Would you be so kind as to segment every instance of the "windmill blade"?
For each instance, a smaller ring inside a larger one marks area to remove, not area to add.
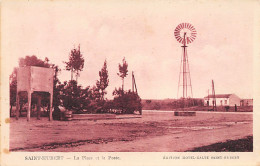
[[[193,25],[189,24],[188,25],[188,29],[191,29],[191,26]]]
[[[197,33],[195,28],[189,23],[182,23],[180,24],[176,27],[174,31],[174,35],[178,42],[183,43],[181,44],[185,44],[184,41],[188,44],[193,42],[195,40]],[[184,36],[181,35],[183,35],[182,30],[185,29],[185,32],[190,35],[187,35],[186,41],[184,40]]]
[[[180,25],[178,25],[175,30],[178,31],[182,30],[181,29]]]
[[[182,22],[181,27],[182,30],[184,28],[184,24]]]
[[[190,39],[191,38],[187,37],[187,44],[191,43]]]

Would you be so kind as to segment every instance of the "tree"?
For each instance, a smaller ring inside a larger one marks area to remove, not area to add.
[[[16,101],[17,85],[17,66],[12,73],[9,78],[10,90],[9,88],[10,92],[10,116],[11,114],[12,108],[13,104],[14,106]]]
[[[80,86],[76,84],[78,83],[74,80],[72,80],[67,83],[66,81],[65,81],[61,88],[62,90],[61,92],[62,106],[69,110],[73,111],[75,113],[81,113],[85,110],[87,110],[91,102],[90,99],[91,95],[91,91],[88,86],[84,89]]]
[[[51,64],[51,68],[55,69],[54,70],[53,88],[53,105],[54,111],[57,110],[59,105],[61,105],[61,99],[60,94],[62,86],[60,85],[61,83],[58,77],[58,74],[61,70],[57,65],[53,64]]]
[[[73,75],[75,72],[76,76],[76,83],[79,76],[79,72],[83,70],[84,64],[84,59],[81,53],[80,49],[80,45],[79,44],[78,49],[72,49],[69,57],[69,61],[64,63],[66,64],[66,70],[71,71],[71,80],[73,80]]]
[[[91,90],[90,97],[91,102],[89,106],[89,109],[91,113],[98,113],[102,112],[103,104],[104,106],[104,102],[103,100],[99,100],[101,99],[101,95],[100,90],[95,84],[90,90]]]
[[[117,89],[114,90],[113,95],[115,96],[113,101],[113,105],[114,109],[119,110],[120,110],[122,114],[132,114],[136,111],[139,111],[141,115],[142,113],[142,108],[141,99],[137,93],[129,91],[125,92],[123,92],[121,88]],[[122,93],[124,93],[125,94],[123,96]]]
[[[51,65],[47,62],[49,61],[48,58],[45,58],[45,61],[42,60],[37,58],[35,55],[31,55],[33,56],[27,56],[24,58],[20,58],[19,61],[19,67],[32,66],[44,67],[49,68],[50,66]]]
[[[106,89],[109,83],[108,75],[107,64],[106,59],[103,66],[104,67],[100,70],[102,71],[99,71],[99,75],[100,79],[98,80],[96,84],[98,89],[102,90],[101,91],[101,100],[104,100],[104,96],[106,93],[105,89]]]
[[[127,70],[128,66],[128,65],[125,59],[125,56],[122,61],[122,66],[120,63],[119,66],[119,73],[117,73],[119,77],[120,76],[122,79],[122,89],[124,92],[124,79],[128,74],[127,75],[128,71],[128,68]]]

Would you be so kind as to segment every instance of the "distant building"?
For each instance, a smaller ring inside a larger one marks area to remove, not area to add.
[[[243,99],[240,101],[240,105],[243,106],[253,106],[253,99]]]
[[[240,102],[241,100],[237,95],[233,94],[216,94],[215,96],[216,102],[216,106],[236,106],[234,105],[240,106]],[[204,97],[204,105],[207,106],[212,106],[213,104],[213,95],[209,95],[209,96]]]

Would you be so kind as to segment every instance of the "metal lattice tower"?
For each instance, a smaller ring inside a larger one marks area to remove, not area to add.
[[[182,87],[183,91],[182,96],[184,103],[185,101],[185,99],[193,97],[191,80],[190,73],[188,57],[187,50],[187,45],[195,40],[197,34],[195,29],[191,24],[187,23],[180,23],[176,28],[174,32],[175,37],[177,40],[178,41],[184,45],[180,46],[182,47],[182,52],[180,70],[179,76],[178,89],[177,98],[179,98],[179,88]],[[185,102],[184,105],[185,107]]]

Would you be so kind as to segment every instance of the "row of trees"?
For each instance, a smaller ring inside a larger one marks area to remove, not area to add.
[[[80,75],[80,71],[83,71],[84,65],[84,59],[82,54],[80,50],[80,46],[71,50],[69,57],[69,61],[65,62],[65,69],[71,72],[71,79],[62,83],[59,79],[58,76],[61,70],[57,65],[51,64],[48,58],[44,60],[39,59],[35,55],[31,56],[27,56],[19,59],[19,67],[30,66],[36,66],[40,67],[53,68],[55,72],[54,77],[54,83],[53,87],[54,91],[53,97],[54,117],[59,111],[60,106],[64,107],[69,110],[73,111],[75,113],[108,113],[112,112],[117,113],[132,113],[135,111],[141,111],[141,100],[137,93],[129,91],[124,91],[124,79],[128,74],[128,65],[124,57],[122,63],[123,64],[119,64],[119,71],[118,75],[122,80],[122,88],[117,89],[116,87],[114,91],[113,90],[114,100],[109,100],[105,98],[105,94],[107,94],[106,88],[109,86],[109,78],[107,66],[107,61],[105,60],[103,65],[99,73],[99,80],[97,80],[95,85],[91,86],[87,86],[84,88],[80,85],[78,85],[78,79]],[[10,111],[12,110],[12,106],[15,105],[16,99],[17,77],[17,68],[15,68],[13,72],[10,76]],[[49,95],[45,93],[42,94],[43,98],[42,105],[47,106],[49,105]],[[26,94],[20,94],[21,101],[20,99],[21,111],[23,106],[27,101]],[[33,98],[32,104],[36,103]]]
[[[147,100],[143,101],[142,106],[143,104],[143,109],[150,110],[170,110],[174,109],[183,108],[185,103],[185,105],[185,108],[190,107],[204,106],[203,103],[203,99],[189,98],[185,99],[185,102],[184,101],[182,97],[181,99],[169,100]]]

